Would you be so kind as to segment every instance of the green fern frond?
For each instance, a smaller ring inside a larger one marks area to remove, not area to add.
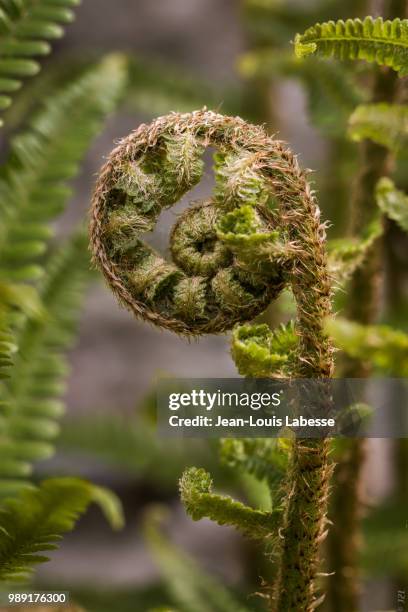
[[[266,324],[254,325],[244,325],[235,327],[232,335],[231,352],[239,373],[244,376],[257,377],[269,377],[284,378],[293,374],[297,358],[298,340],[293,323],[286,324],[273,331]]]
[[[378,183],[376,189],[376,195],[377,203],[381,211],[400,226],[405,232],[408,232],[408,196],[403,192],[397,189],[392,181],[384,176]]]
[[[48,41],[60,38],[63,34],[63,25],[70,23],[74,18],[73,8],[79,4],[79,0],[0,0],[0,30],[1,34],[0,47],[0,111],[6,108],[12,103],[11,94],[20,88],[22,79],[37,74],[40,69],[40,64],[31,58],[47,55],[51,50]]]
[[[329,261],[328,262],[330,271],[337,284],[341,286],[349,280],[357,269],[363,264],[370,250],[374,244],[383,233],[383,227],[380,212],[374,215],[372,220],[362,232],[360,236],[356,237],[334,239],[328,242]]]
[[[245,77],[261,77],[270,80],[277,78],[293,78],[299,80],[307,91],[308,109],[312,123],[330,135],[343,135],[350,115],[354,108],[366,98],[365,90],[355,83],[351,76],[350,71],[341,64],[333,64],[323,59],[315,57],[305,62],[296,57],[290,52],[268,49],[247,53],[241,58],[239,66],[241,74]]]
[[[268,488],[271,496],[272,508],[279,509],[281,498],[283,492],[282,481],[286,473],[288,462],[288,453],[281,446],[278,439],[263,438],[261,439],[238,439],[226,438],[221,441],[220,456],[223,463],[236,470],[242,473],[246,473],[254,477],[259,481],[264,481],[268,484]]]
[[[46,310],[45,315],[35,319],[28,319],[14,332],[19,351],[14,355],[14,364],[4,385],[0,410],[0,479],[25,478],[31,473],[31,462],[51,456],[53,449],[53,440],[59,431],[57,420],[63,410],[60,398],[63,392],[67,368],[64,353],[71,344],[86,279],[89,272],[89,261],[86,236],[80,232],[51,257],[38,291]],[[0,480],[0,496],[4,483],[7,491],[7,484]]]
[[[408,75],[408,20],[397,19],[384,21],[381,17],[374,19],[368,16],[364,20],[356,19],[351,19],[318,23],[301,34],[297,34],[295,40],[295,54],[300,58],[316,53],[326,57],[334,57],[344,60],[351,60],[360,59],[391,67],[398,72],[400,76]]]
[[[408,334],[385,325],[365,326],[340,318],[334,318],[326,321],[326,331],[333,339],[336,346],[352,357],[368,363],[381,372],[385,372],[391,375],[404,377],[408,375]]]
[[[121,56],[113,55],[105,59],[46,101],[44,110],[35,116],[28,130],[12,139],[11,153],[0,177],[0,282],[19,282],[36,280],[41,272],[36,263],[44,252],[51,233],[47,223],[61,212],[71,192],[66,183],[78,172],[79,164],[88,148],[91,141],[99,131],[105,118],[113,109],[122,90],[125,78],[125,65]]]
[[[149,546],[166,582],[170,596],[183,612],[249,612],[221,583],[212,576],[208,575],[194,560],[173,546],[161,532],[161,525],[166,515],[164,509],[160,507],[153,507],[147,515],[145,523],[145,534]],[[175,612],[173,607],[159,609],[170,612]]]
[[[39,488],[22,491],[18,497],[5,500],[0,510],[0,580],[5,581],[26,580],[36,564],[44,562],[49,559],[41,553],[52,550],[57,547],[63,533],[72,530],[78,517],[84,513],[91,502],[103,502],[103,508],[106,504],[106,497],[103,498],[98,488],[88,482],[73,478],[57,478],[44,481]],[[116,526],[122,522],[115,515]]]
[[[247,536],[254,538],[266,538],[276,529],[278,513],[269,513],[251,508],[229,497],[215,494],[211,492],[212,486],[212,480],[210,476],[204,469],[192,467],[185,471],[180,481],[180,489],[181,499],[188,513],[195,522],[206,517],[221,525],[227,525],[232,526]]]
[[[396,153],[404,150],[408,144],[408,106],[395,104],[391,105],[384,103],[363,104],[357,107],[349,118],[348,127],[348,132],[351,138],[356,141],[360,141],[364,139],[369,139],[378,144],[388,148]]]

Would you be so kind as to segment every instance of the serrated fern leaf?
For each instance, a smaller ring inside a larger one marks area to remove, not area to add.
[[[300,58],[316,53],[326,57],[334,57],[344,60],[351,60],[360,59],[391,67],[398,72],[400,76],[408,75],[408,20],[397,19],[384,21],[381,17],[374,19],[368,16],[364,20],[358,19],[351,19],[318,23],[301,34],[297,34],[295,40],[295,53]]]
[[[380,214],[378,213],[373,218],[366,228],[362,232],[360,236],[335,239],[328,242],[328,246],[329,258],[328,262],[330,271],[334,279],[338,285],[342,285],[349,280],[355,271],[362,265],[375,242],[383,234],[383,227]]]
[[[365,326],[340,318],[334,318],[327,321],[326,326],[327,333],[332,337],[336,346],[352,357],[371,364],[377,370],[391,375],[404,377],[408,375],[408,334],[385,325]]]
[[[266,538],[276,529],[278,513],[269,513],[251,508],[229,497],[215,494],[211,492],[212,482],[210,475],[203,469],[194,467],[186,470],[180,481],[180,489],[181,499],[188,513],[193,520],[197,521],[203,518],[209,518],[220,525],[227,525],[232,526],[247,536],[254,538]]]
[[[51,258],[45,272],[39,291],[45,310],[44,316],[34,319],[27,319],[15,332],[18,351],[14,357],[14,364],[3,387],[0,409],[0,479],[25,478],[31,473],[31,462],[49,457],[53,450],[53,440],[59,431],[57,420],[63,409],[60,399],[63,392],[67,368],[64,353],[72,341],[86,278],[89,272],[89,263],[86,238],[82,233],[75,236]],[[7,482],[0,480],[0,496],[4,484],[7,491]]]
[[[293,324],[291,323],[271,332],[267,324],[255,325],[244,325],[235,327],[232,335],[231,352],[239,373],[244,376],[285,378],[293,373],[297,359],[298,339]]]
[[[11,103],[11,94],[20,88],[22,79],[37,74],[40,68],[39,63],[31,58],[47,55],[51,49],[48,41],[60,38],[63,34],[63,25],[70,23],[74,17],[73,8],[79,4],[79,0],[0,0],[0,110],[7,108]]]
[[[73,478],[58,478],[45,481],[38,488],[22,491],[18,497],[6,500],[0,510],[0,580],[7,581],[24,580],[28,578],[35,565],[49,560],[43,553],[57,548],[62,535],[66,532],[72,530],[79,516],[84,513],[91,502],[99,501],[95,493],[95,487],[91,483]]]
[[[283,491],[282,481],[286,473],[286,469],[288,464],[288,453],[281,446],[278,439],[270,439],[266,438],[258,439],[238,439],[226,438],[221,441],[220,456],[223,463],[239,472],[248,474],[255,477],[259,481],[266,481],[271,497],[272,507],[274,510],[279,508]]]
[[[272,80],[276,78],[293,78],[298,80],[304,85],[308,102],[308,109],[312,123],[330,135],[343,135],[350,115],[354,108],[364,100],[365,96],[364,90],[356,85],[347,69],[341,64],[332,64],[321,58],[312,58],[307,62],[302,61],[290,52],[284,52],[272,49],[267,49],[247,53],[241,58],[239,66],[241,74],[245,77],[260,77]]]
[[[408,144],[408,106],[395,104],[391,105],[384,103],[366,104],[358,106],[349,118],[348,127],[348,132],[351,138],[356,141],[360,141],[364,139],[369,139],[378,144],[388,148],[396,153],[405,149]]]
[[[79,164],[93,139],[99,131],[106,116],[113,110],[123,86],[125,77],[124,63],[120,55],[108,57],[46,101],[44,110],[35,116],[28,130],[12,139],[11,153],[0,177],[0,281],[9,283],[35,280],[41,272],[36,263],[44,252],[51,233],[47,223],[61,212],[70,194],[67,183],[78,172]]]
[[[165,515],[164,510],[158,506],[150,510],[145,523],[145,533],[148,544],[166,582],[170,596],[184,612],[249,612],[218,580],[210,576],[189,557],[173,546],[161,532],[161,524]],[[173,612],[173,607],[158,609],[164,611]]]
[[[408,196],[403,192],[397,189],[392,181],[384,176],[378,183],[376,189],[376,196],[378,205],[382,212],[399,225],[404,231],[408,232]]]

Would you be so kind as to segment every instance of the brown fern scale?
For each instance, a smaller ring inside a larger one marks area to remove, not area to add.
[[[299,224],[299,213],[312,199],[305,177],[292,154],[278,141],[267,135],[262,127],[250,125],[238,117],[231,118],[205,110],[183,114],[172,113],[140,127],[119,143],[101,170],[92,201],[90,232],[93,257],[119,301],[136,315],[158,326],[184,335],[196,335],[222,332],[261,313],[283,288],[294,265],[278,258],[268,266],[244,265],[217,232],[217,223],[226,214],[248,203],[256,209],[261,233],[279,229],[288,239],[297,238],[295,226]],[[216,185],[212,199],[189,208],[180,215],[170,236],[171,261],[167,261],[142,240],[143,234],[153,229],[162,210],[171,207],[201,179],[203,168],[202,156],[207,146],[215,149],[215,171]],[[298,219],[293,227],[293,211],[298,211]]]

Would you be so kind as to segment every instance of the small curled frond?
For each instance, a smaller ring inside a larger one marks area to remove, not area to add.
[[[395,153],[399,153],[408,147],[408,106],[400,104],[374,103],[360,105],[356,108],[349,118],[348,125],[348,132],[351,138],[356,141],[360,141],[364,139],[369,139],[378,144],[388,148]]]
[[[408,196],[403,192],[395,187],[393,181],[386,177],[384,177],[377,183],[376,190],[376,195],[377,203],[381,211],[400,226],[405,232],[408,232]]]
[[[296,368],[299,355],[299,340],[292,322],[287,325],[282,325],[272,332],[267,324],[237,326],[233,332],[231,349],[233,357],[239,372],[242,376],[285,378],[291,377]]]
[[[298,58],[302,58],[314,53],[327,57],[334,57],[344,60],[351,60],[360,59],[390,67],[399,73],[401,77],[408,74],[408,20],[398,19],[384,21],[381,17],[374,19],[368,15],[364,20],[358,19],[350,19],[318,23],[308,29],[302,34],[297,34],[295,40],[295,52]]]
[[[400,376],[404,377],[408,375],[408,335],[404,332],[385,325],[379,325],[365,326],[339,317],[330,319],[326,323],[326,329],[333,339],[336,346],[352,357],[368,363],[381,372],[386,372],[395,376]]]
[[[80,0],[1,0],[0,5],[0,111],[11,105],[11,95],[20,88],[22,79],[37,74],[40,68],[38,62],[31,58],[46,55],[50,52],[50,46],[48,41],[60,38],[63,34],[63,25],[70,23],[74,18],[73,8],[79,4]]]
[[[180,488],[181,498],[188,513],[195,522],[206,517],[221,525],[229,525],[234,527],[245,535],[255,539],[268,537],[277,527],[279,513],[269,513],[251,508],[227,496],[223,496],[212,493],[212,478],[204,469],[192,467],[185,471],[180,481]]]

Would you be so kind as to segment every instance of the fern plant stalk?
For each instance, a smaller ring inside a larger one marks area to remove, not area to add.
[[[361,473],[365,457],[365,440],[355,439],[347,441],[346,446],[335,472],[331,511],[334,525],[329,534],[328,547],[330,558],[330,571],[334,571],[334,578],[329,581],[329,602],[333,612],[341,612],[345,610],[355,611],[359,609],[360,583],[358,576],[359,558],[361,543]],[[392,172],[394,159],[388,148],[367,139],[363,141],[360,147],[360,169],[355,186],[351,208],[351,235],[358,235],[361,227],[367,226],[376,215],[377,209],[375,194],[378,181]],[[361,324],[368,325],[374,323],[378,315],[379,293],[381,279],[380,272],[381,240],[377,239],[366,253],[363,265],[356,269],[351,279],[347,311],[348,318]],[[398,74],[389,68],[376,70],[372,90],[372,101],[392,104],[396,100],[398,93]],[[370,375],[370,367],[366,362],[348,357],[344,364],[343,375],[347,377],[365,377]],[[390,0],[389,4],[385,2],[382,11],[386,18],[405,17],[406,3],[400,0]],[[397,69],[394,61],[387,61],[378,49],[378,64],[383,62]],[[400,32],[401,56],[403,51],[406,24],[402,23]],[[364,51],[364,43],[361,48],[361,57],[371,59],[369,51]],[[381,45],[378,39],[375,43],[375,27],[373,33],[373,45]],[[405,59],[401,64],[401,73],[406,65]],[[387,238],[385,234],[383,245],[387,245]],[[343,503],[346,496],[347,503]]]
[[[233,333],[233,355],[240,373],[249,376],[326,378],[332,376],[332,346],[322,327],[331,310],[331,292],[325,252],[325,232],[313,194],[293,154],[264,132],[263,128],[204,110],[182,115],[174,113],[142,126],[119,144],[101,170],[92,205],[90,236],[94,258],[120,302],[136,315],[154,324],[188,336],[224,331],[255,317],[287,286],[291,288],[297,304],[297,326],[272,333],[267,326],[237,326]],[[193,520],[209,517],[220,524],[230,524],[248,536],[268,542],[275,541],[278,566],[277,579],[268,596],[270,610],[311,612],[316,606],[316,580],[320,544],[325,537],[327,501],[331,469],[328,459],[329,443],[325,440],[302,440],[293,442],[290,467],[287,474],[287,500],[284,513],[277,511],[265,512],[213,493],[211,477],[203,469],[189,468],[180,481],[182,499]],[[171,234],[172,263],[167,262],[142,241],[143,233],[152,229],[162,209],[171,206],[200,180],[203,169],[202,154],[207,145],[215,147],[215,191],[211,199],[186,210],[179,218]]]

